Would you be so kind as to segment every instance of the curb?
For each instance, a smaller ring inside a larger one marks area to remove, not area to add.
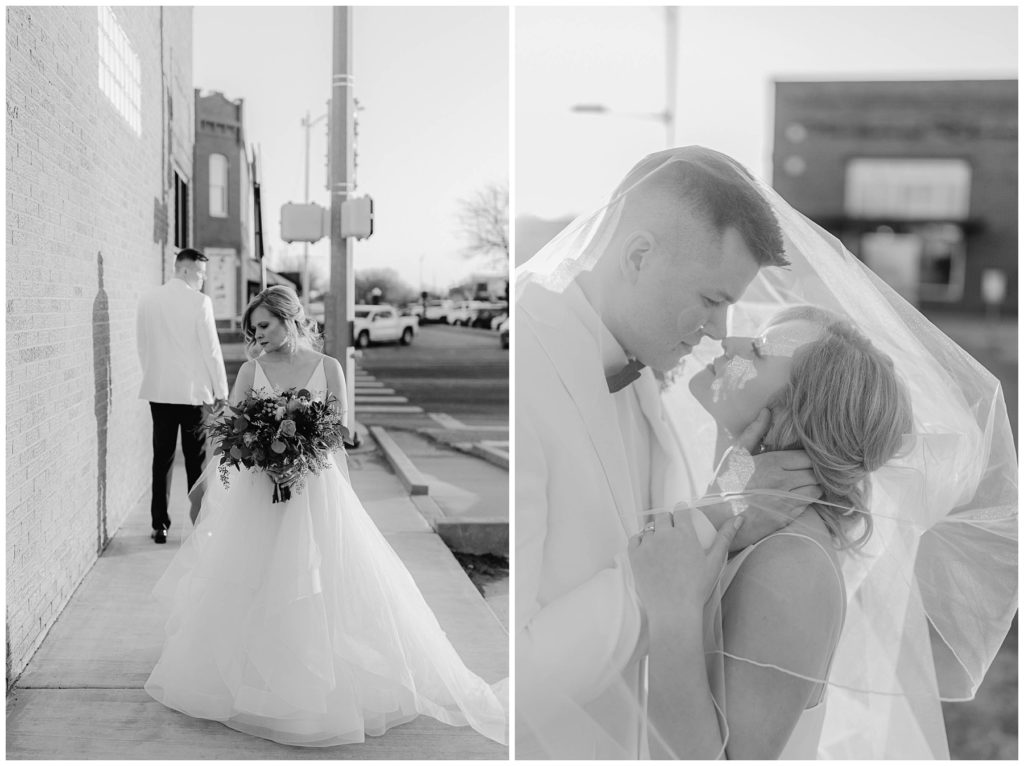
[[[446,518],[435,500],[428,495],[410,497],[414,505],[430,526],[450,550],[458,553],[479,555],[490,554],[507,558],[509,551],[509,526],[507,522],[494,521],[493,519],[465,518],[454,520]]]
[[[439,438],[432,432],[436,429],[428,428],[417,429],[416,433],[443,447],[459,451],[464,454],[474,456],[505,470],[509,470],[509,457],[501,451],[480,443],[466,442],[451,442]]]
[[[485,519],[464,518],[457,521],[447,520],[437,522],[434,526],[437,534],[451,550],[461,553],[472,554],[491,554],[507,558],[509,554],[509,527],[508,523]]]
[[[447,518],[438,503],[429,495],[430,487],[426,479],[382,426],[370,426],[369,430],[402,483],[410,494],[410,500],[430,527],[442,540],[448,548],[454,552],[472,554],[491,554],[507,557],[509,550],[509,523],[486,518],[462,518],[455,520]]]
[[[475,455],[498,467],[509,470],[509,459],[508,455],[492,447],[478,443],[474,443],[470,449],[471,454]]]
[[[422,474],[398,446],[382,426],[370,426],[369,431],[380,447],[389,463],[404,486],[411,496],[420,496],[429,494],[429,485]]]

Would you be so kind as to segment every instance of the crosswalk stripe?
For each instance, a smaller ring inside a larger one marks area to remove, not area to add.
[[[457,430],[462,430],[465,426],[459,420],[445,413],[436,413],[432,412],[428,415],[443,427],[448,429]]]
[[[356,409],[357,415],[361,412],[382,414],[389,413],[399,413],[403,414],[410,413],[423,413],[423,408],[413,405],[384,405],[372,404],[370,405],[357,405]]]
[[[403,404],[408,403],[408,399],[406,397],[398,396],[375,396],[359,395],[357,391],[356,398],[357,403],[359,402],[377,404],[383,404],[390,403]]]

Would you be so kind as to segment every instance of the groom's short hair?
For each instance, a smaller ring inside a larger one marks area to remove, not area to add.
[[[175,261],[176,265],[180,264],[185,261],[194,262],[200,261],[204,262],[208,262],[208,257],[200,251],[192,248],[185,248],[178,252]]]
[[[719,233],[732,227],[739,232],[759,266],[788,266],[781,228],[771,206],[758,189],[753,176],[735,160],[719,152],[697,146],[692,146],[660,152],[648,156],[633,168],[616,191],[616,196],[626,193],[626,210],[630,208],[631,192],[640,192],[635,198],[637,208],[643,208],[655,194],[673,206],[683,202],[689,211],[708,223]]]

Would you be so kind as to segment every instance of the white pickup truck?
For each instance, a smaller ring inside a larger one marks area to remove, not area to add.
[[[355,305],[354,310],[354,335],[355,343],[358,348],[365,348],[371,343],[392,342],[397,341],[403,345],[412,343],[418,321],[416,316],[401,316],[394,306],[383,304],[377,305]]]

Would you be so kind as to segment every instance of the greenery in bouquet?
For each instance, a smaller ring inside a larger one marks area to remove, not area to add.
[[[219,474],[226,488],[230,484],[230,468],[264,470],[275,481],[272,502],[284,502],[291,498],[292,490],[301,491],[305,477],[310,473],[316,474],[328,467],[331,452],[342,447],[348,434],[337,408],[337,398],[331,394],[325,402],[314,398],[308,390],[292,388],[273,396],[262,396],[252,388],[244,399],[236,405],[226,404],[209,418],[202,429],[217,444],[213,454],[220,456]]]

